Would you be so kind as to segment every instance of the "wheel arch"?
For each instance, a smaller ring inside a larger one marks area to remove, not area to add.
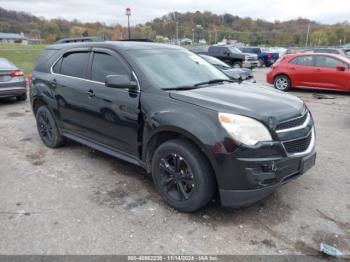
[[[45,102],[44,99],[43,99],[40,97],[36,97],[34,98],[33,99],[32,106],[32,110],[35,116],[37,111],[41,106],[48,106],[48,103]]]
[[[151,173],[151,163],[154,153],[159,146],[163,143],[170,140],[178,138],[182,138],[193,144],[208,162],[214,175],[216,176],[213,166],[214,163],[210,157],[210,153],[209,153],[204,145],[199,139],[189,132],[179,127],[168,126],[160,128],[154,132],[146,142],[144,147],[142,151],[142,158],[145,162],[147,172]]]

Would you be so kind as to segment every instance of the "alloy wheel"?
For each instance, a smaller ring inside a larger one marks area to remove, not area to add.
[[[44,112],[44,111],[40,113],[38,119],[38,127],[41,138],[43,139],[46,144],[50,144],[52,143],[53,135],[53,130],[52,125],[48,116],[46,112]]]
[[[282,90],[283,91],[287,89],[288,89],[289,84],[288,80],[284,77],[278,77],[275,82],[275,85],[278,90]]]
[[[161,184],[162,188],[166,193],[170,197],[174,200],[179,201],[184,201],[189,199],[192,195],[194,190],[195,184],[194,176],[189,166],[183,157],[174,153],[161,158],[159,168],[161,176]]]

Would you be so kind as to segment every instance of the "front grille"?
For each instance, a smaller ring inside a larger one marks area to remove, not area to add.
[[[309,113],[305,113],[302,117],[296,118],[279,123],[276,128],[277,130],[281,130],[296,127],[301,125],[306,121],[308,114]]]
[[[283,143],[284,146],[286,151],[290,154],[300,153],[306,151],[310,145],[310,143],[312,139],[312,132],[310,132],[308,136],[303,138],[290,141],[284,142]]]

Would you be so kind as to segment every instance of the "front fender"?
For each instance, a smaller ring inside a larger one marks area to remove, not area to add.
[[[176,100],[167,97],[166,101],[156,101],[155,97],[152,98],[152,106],[147,107],[147,98],[144,96],[141,104],[142,108],[144,122],[142,143],[143,145],[143,158],[144,160],[153,138],[164,132],[175,133],[189,140],[197,146],[202,151],[209,161],[215,173],[221,161],[222,153],[232,153],[237,147],[232,140],[221,126],[218,120],[218,113],[214,111],[199,106]],[[152,108],[152,113],[147,110]]]

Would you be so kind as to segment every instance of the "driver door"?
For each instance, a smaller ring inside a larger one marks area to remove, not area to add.
[[[92,108],[89,115],[90,123],[87,132],[94,141],[104,145],[136,156],[138,153],[138,125],[139,109],[140,91],[132,92],[127,89],[106,87],[105,82],[106,75],[126,75],[132,78],[133,74],[131,69],[117,53],[108,49],[94,48],[92,54],[89,65],[89,82],[87,85],[89,89],[89,103]]]

